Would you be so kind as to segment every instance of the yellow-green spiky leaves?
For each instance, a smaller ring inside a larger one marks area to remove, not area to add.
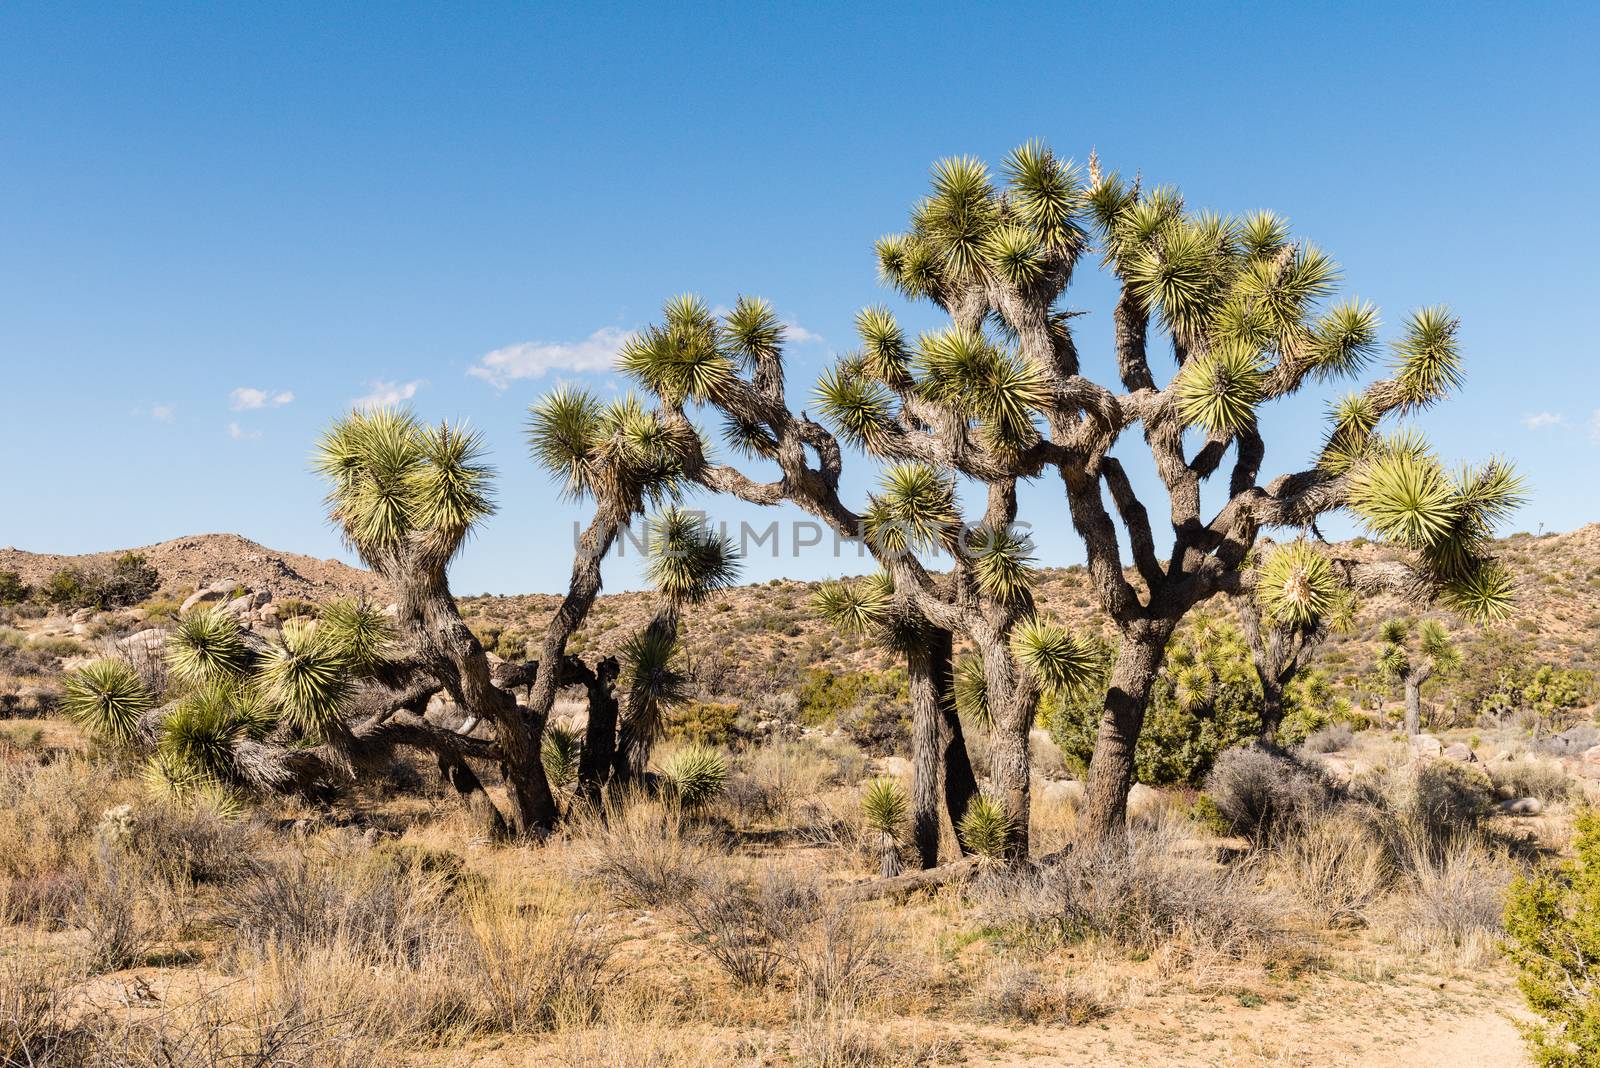
[[[862,809],[863,821],[868,828],[891,840],[898,839],[910,814],[909,800],[904,789],[898,781],[890,778],[877,778],[868,782],[862,794]]]
[[[703,515],[674,507],[667,510],[653,520],[650,527],[648,576],[659,592],[676,604],[695,604],[737,582],[741,560],[730,539],[711,528]]]
[[[1403,410],[1432,406],[1462,382],[1461,360],[1457,335],[1460,321],[1442,307],[1429,307],[1415,312],[1408,318],[1403,336],[1394,346],[1396,365],[1394,381]]]
[[[919,463],[900,463],[884,472],[878,492],[870,496],[870,504],[863,516],[863,533],[868,541],[887,553],[900,554],[917,548],[953,544],[962,521],[956,503],[954,484],[950,477],[928,465]]]
[[[1271,212],[1259,211],[1244,216],[1237,228],[1237,239],[1242,250],[1248,259],[1267,259],[1276,257],[1289,242],[1291,230],[1289,221]]]
[[[408,541],[447,559],[456,552],[469,529],[493,513],[492,468],[482,463],[482,435],[444,422],[435,427],[424,426],[407,410],[356,411],[335,423],[318,441],[315,468],[333,484],[327,500],[331,518],[340,526],[347,540],[368,558],[395,551]]]
[[[893,604],[893,584],[887,574],[881,573],[855,582],[836,580],[822,583],[812,597],[813,607],[829,624],[845,632],[860,634],[869,633],[887,627],[890,623]]]
[[[1266,365],[1259,351],[1240,343],[1222,343],[1204,354],[1191,358],[1184,366],[1174,383],[1179,415],[1187,425],[1199,426],[1213,433],[1236,434],[1252,428],[1255,423],[1255,408],[1263,399],[1266,382]]]
[[[1035,615],[1022,620],[1013,630],[1010,641],[1011,652],[1047,691],[1075,691],[1094,678],[1099,666],[1098,652],[1091,643],[1077,638],[1060,625]]]
[[[1267,618],[1276,623],[1302,627],[1312,627],[1336,614],[1346,593],[1328,558],[1310,543],[1299,540],[1272,547],[1262,563],[1256,581],[1256,598]]]
[[[866,374],[892,387],[901,387],[909,382],[908,367],[909,356],[903,331],[892,313],[882,306],[873,306],[862,309],[856,316],[855,324],[862,342],[861,367]]]
[[[1075,251],[1083,245],[1084,234],[1074,217],[1084,207],[1084,192],[1079,174],[1073,166],[1058,159],[1046,145],[1038,141],[1029,141],[1012,151],[1003,162],[1002,169],[1008,183],[1006,203],[1018,220],[1026,226],[1039,244],[1048,249]]]
[[[589,391],[564,384],[540,399],[531,407],[527,430],[529,446],[535,462],[561,482],[564,494],[576,500],[589,493],[593,484],[593,466],[604,435],[601,402]]]
[[[1370,394],[1352,392],[1334,403],[1329,413],[1331,428],[1319,459],[1319,466],[1330,473],[1341,474],[1348,471],[1369,452],[1373,436],[1382,415]]]
[[[933,241],[941,256],[943,272],[951,279],[966,280],[981,277],[986,263],[984,247],[999,218],[998,202],[987,167],[977,158],[963,156],[939,160],[933,167],[933,188],[931,196],[920,205],[914,223]]]
[[[1336,305],[1320,318],[1312,329],[1307,355],[1319,378],[1333,378],[1357,373],[1374,357],[1377,345],[1378,313],[1371,303],[1348,301]]]
[[[970,535],[967,549],[980,590],[990,597],[1003,602],[1014,602],[1021,599],[1029,590],[1036,574],[1033,564],[1032,540],[1010,527],[977,529]]]
[[[957,826],[958,836],[967,849],[985,861],[993,861],[1003,857],[1009,848],[1017,830],[1015,822],[1000,802],[986,795],[979,795],[972,800]]]
[[[674,405],[688,401],[715,402],[736,379],[736,363],[723,343],[723,332],[709,308],[700,298],[686,295],[669,300],[663,309],[664,321],[628,338],[619,355],[619,366],[653,393]]]
[[[1124,275],[1132,291],[1146,307],[1160,315],[1162,320],[1175,335],[1190,341],[1204,334],[1219,302],[1219,281],[1224,275],[1226,261],[1219,254],[1214,237],[1201,227],[1177,221],[1161,229],[1159,239],[1137,239],[1125,257]],[[1135,212],[1141,219],[1147,214]]]
[[[156,704],[154,695],[131,663],[121,659],[101,659],[67,673],[64,682],[63,708],[69,718],[104,742],[114,745],[126,745],[137,736],[141,719]]]
[[[1485,561],[1447,582],[1443,590],[1445,603],[1475,622],[1499,622],[1508,618],[1514,605],[1516,585],[1509,571],[1497,562]]]
[[[325,628],[320,624],[293,619],[284,628],[263,659],[257,681],[262,690],[280,710],[282,717],[308,737],[323,739],[339,721],[353,684],[353,667],[333,628]]]
[[[1349,499],[1351,505],[1379,538],[1414,549],[1426,549],[1445,535],[1454,517],[1450,481],[1434,457],[1404,450],[1388,450],[1360,465],[1351,476]]]
[[[317,627],[324,637],[338,650],[354,673],[368,677],[383,664],[394,644],[396,634],[393,621],[388,615],[366,603],[344,598],[325,605],[320,612]]]
[[[893,414],[893,398],[885,386],[863,374],[859,364],[841,363],[825,370],[814,393],[824,419],[849,443],[869,453],[880,454],[886,450],[896,433]]]
[[[986,265],[995,275],[1020,289],[1033,285],[1043,277],[1047,263],[1044,250],[1033,232],[1020,225],[1006,224],[994,228],[985,239],[981,247]]]
[[[1027,448],[1039,438],[1033,417],[1047,403],[1048,393],[1042,375],[1016,354],[992,344],[980,330],[957,327],[923,334],[917,345],[918,388],[925,397],[976,422],[984,444],[1001,451],[1016,451]]]
[[[748,366],[778,357],[785,334],[784,326],[768,301],[760,298],[739,296],[733,309],[724,318],[722,332],[725,343]]]
[[[242,677],[254,664],[254,654],[246,641],[237,617],[218,607],[194,612],[181,620],[166,642],[166,657],[170,670],[179,680],[192,684],[222,681]]]

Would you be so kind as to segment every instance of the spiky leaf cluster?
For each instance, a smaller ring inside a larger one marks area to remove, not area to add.
[[[318,615],[317,631],[342,657],[351,673],[361,676],[370,676],[385,662],[396,641],[395,627],[391,618],[380,610],[365,602],[353,599],[340,599],[323,606]]]
[[[1266,381],[1266,365],[1259,351],[1244,343],[1228,342],[1187,362],[1176,379],[1175,386],[1179,414],[1186,424],[1201,427],[1213,433],[1237,434],[1255,425],[1255,409],[1264,397]]]
[[[979,588],[989,597],[1007,603],[1020,601],[1030,589],[1037,573],[1033,565],[1033,540],[1011,525],[997,528],[979,528],[969,536],[967,550]]]
[[[1509,614],[1513,592],[1510,574],[1488,554],[1495,529],[1524,502],[1522,482],[1510,466],[1498,460],[1450,473],[1418,438],[1402,435],[1370,447],[1367,456],[1350,471],[1348,502],[1377,537],[1417,553],[1426,572],[1439,583],[1449,604],[1476,620],[1498,620]]]
[[[913,208],[910,232],[883,237],[875,245],[881,277],[908,297],[939,300],[955,285],[993,280],[1025,290],[1072,260],[1084,244],[1084,233],[1077,219],[1086,203],[1080,177],[1074,166],[1057,158],[1042,142],[1032,141],[1009,153],[1002,166],[1005,184],[998,187],[983,162],[971,157],[946,158],[934,164],[930,194]]]
[[[348,654],[335,635],[318,624],[294,619],[284,627],[277,640],[270,645],[257,675],[258,685],[281,712],[283,718],[309,737],[321,739],[340,721],[342,711],[352,690],[353,670]]]
[[[556,788],[564,788],[576,782],[578,772],[581,743],[579,735],[556,724],[548,724],[545,729],[541,743],[541,761],[551,785]]]
[[[987,860],[999,859],[1005,855],[1015,834],[1015,823],[1002,804],[989,796],[980,794],[972,800],[957,826],[958,835],[965,846],[980,858]]]
[[[891,467],[883,474],[878,491],[871,495],[869,505],[862,518],[865,538],[886,553],[901,554],[923,547],[953,544],[961,523],[953,481],[946,475],[924,463],[901,463]]]
[[[571,498],[614,497],[626,507],[637,510],[645,502],[677,497],[683,470],[687,429],[667,421],[630,395],[605,405],[586,390],[564,386],[543,397],[531,409],[526,433],[534,460],[562,484],[563,492]]]
[[[238,617],[219,607],[192,612],[180,621],[166,643],[166,658],[173,675],[183,682],[195,684],[241,678],[252,669],[256,656],[247,642]]]
[[[648,576],[657,589],[675,604],[695,604],[738,581],[740,561],[731,539],[715,531],[707,524],[703,515],[674,507],[668,509],[652,521],[650,530]]]
[[[739,360],[756,350],[735,350],[726,344],[728,337],[704,301],[689,294],[669,300],[663,309],[663,321],[629,338],[619,354],[619,366],[653,393],[674,404],[689,402],[715,402],[735,379]]]
[[[137,736],[141,720],[155,705],[155,697],[137,671],[129,662],[115,657],[95,661],[68,673],[64,681],[63,709],[71,720],[103,741],[115,745],[127,745]]]
[[[954,704],[959,715],[986,728],[992,726],[992,714],[988,699],[987,681],[983,661],[979,656],[967,656],[958,661],[953,672],[952,689]]]
[[[318,442],[314,466],[332,485],[327,501],[331,517],[352,546],[380,571],[391,555],[411,547],[441,561],[450,560],[474,525],[493,513],[492,469],[482,462],[483,441],[480,433],[446,423],[423,425],[408,409],[357,411],[334,423]]]
[[[1272,547],[1260,565],[1256,579],[1256,599],[1265,617],[1273,624],[1307,629],[1346,618],[1351,607],[1351,599],[1347,588],[1340,580],[1327,556],[1304,539]]]
[[[1014,352],[995,345],[978,329],[954,327],[921,335],[915,353],[918,393],[947,410],[975,423],[981,442],[999,451],[1018,451],[1039,440],[1034,416],[1046,402],[1048,396],[1042,375]]]
[[[1012,630],[1009,647],[1019,661],[1047,690],[1063,692],[1074,690],[1095,678],[1099,663],[1098,651],[1092,642],[1077,638],[1060,625],[1035,614],[1023,620]]]
[[[862,809],[863,821],[868,828],[891,841],[898,840],[909,817],[910,809],[909,799],[903,786],[896,779],[881,777],[872,780],[867,783],[862,796]]]
[[[706,746],[692,745],[674,752],[661,767],[661,778],[673,800],[687,811],[694,811],[702,808],[722,794],[727,786],[729,769],[725,756],[718,750]]]

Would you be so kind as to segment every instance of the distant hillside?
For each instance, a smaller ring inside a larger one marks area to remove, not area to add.
[[[94,568],[108,566],[126,551],[141,553],[160,572],[162,594],[169,596],[185,594],[210,583],[233,578],[240,586],[271,592],[275,599],[296,598],[319,600],[362,593],[375,597],[383,596],[386,588],[381,578],[338,561],[276,551],[233,533],[217,533],[182,537],[139,548],[80,555],[38,554],[11,548],[0,548],[0,570],[16,571],[27,583],[37,585],[62,567]]]
[[[806,669],[815,667],[834,672],[889,668],[893,661],[853,635],[842,634],[816,619],[809,605],[816,583],[774,580],[727,590],[684,614],[685,643],[694,673],[706,693],[748,694],[789,689]],[[1571,532],[1538,536],[1521,534],[1499,541],[1496,550],[1518,579],[1519,603],[1511,620],[1491,628],[1473,628],[1446,612],[1431,612],[1458,634],[1468,659],[1489,646],[1519,646],[1532,656],[1556,666],[1600,668],[1600,524],[1590,524]],[[480,635],[506,655],[528,650],[560,602],[556,595],[474,596],[462,599],[463,612]],[[1082,567],[1042,569],[1035,590],[1040,609],[1070,626],[1111,636],[1110,622],[1100,614]],[[1378,624],[1386,617],[1414,612],[1416,607],[1382,597],[1364,604],[1354,633],[1329,640],[1317,661],[1349,684],[1365,671],[1376,654]],[[579,650],[611,652],[650,619],[656,598],[649,591],[601,596],[576,640]],[[1343,551],[1376,558],[1386,551],[1360,542],[1341,545]]]
[[[750,694],[791,690],[806,669],[817,668],[833,672],[886,669],[893,662],[859,638],[837,632],[816,619],[809,605],[816,583],[777,579],[725,591],[684,614],[685,645],[693,671],[704,693]],[[1518,579],[1519,601],[1513,619],[1494,628],[1477,629],[1437,612],[1460,637],[1469,660],[1492,649],[1514,645],[1555,666],[1600,668],[1600,524],[1589,524],[1575,531],[1537,536],[1522,533],[1500,541],[1496,550]],[[138,549],[161,571],[163,593],[172,596],[226,578],[281,598],[319,600],[361,593],[382,601],[388,596],[385,584],[369,572],[339,562],[272,550],[234,534],[207,534],[181,538]],[[462,597],[463,614],[488,645],[509,658],[529,655],[560,599],[554,594]],[[575,641],[577,651],[610,653],[648,621],[656,600],[650,591],[602,595]],[[1040,609],[1073,627],[1109,635],[1112,629],[1097,609],[1082,567],[1042,569],[1035,589]],[[1414,611],[1414,607],[1386,598],[1366,603],[1353,634],[1330,640],[1317,661],[1349,685],[1373,662],[1378,624],[1385,617]],[[50,555],[0,548],[0,570],[17,570],[29,583],[37,583],[62,566],[108,565],[121,551],[76,556]],[[1343,545],[1342,550],[1376,557],[1385,551],[1360,542]]]

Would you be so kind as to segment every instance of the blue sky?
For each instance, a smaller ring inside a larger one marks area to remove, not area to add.
[[[581,517],[528,462],[520,433],[528,403],[561,380],[614,388],[603,362],[619,336],[649,321],[665,297],[694,290],[716,305],[762,294],[797,328],[790,379],[798,402],[832,354],[850,347],[853,312],[891,297],[875,281],[871,240],[901,226],[935,158],[970,152],[993,160],[1031,136],[1081,160],[1093,145],[1109,166],[1181,186],[1191,205],[1232,212],[1274,208],[1342,262],[1347,291],[1378,303],[1391,330],[1411,307],[1446,301],[1462,316],[1470,378],[1458,397],[1420,420],[1447,457],[1514,457],[1534,492],[1516,527],[1566,529],[1600,517],[1600,400],[1595,333],[1600,16],[1593,5],[1074,5],[1008,6],[729,5],[668,12],[655,5],[9,5],[0,20],[0,542],[38,551],[92,551],[223,529],[319,557],[341,554],[307,461],[317,430],[361,397],[407,398],[423,416],[468,419],[488,435],[503,507],[455,566],[458,592],[555,590],[565,585],[573,520]],[[1320,393],[1269,413],[1269,469],[1302,466],[1319,432]],[[1091,370],[1106,367],[1111,287],[1087,268],[1069,295]],[[1058,489],[1042,485],[1024,499],[1046,564],[1081,560]],[[860,570],[824,551],[792,558],[749,560],[750,578]],[[607,571],[611,589],[638,585],[635,559]],[[794,517],[715,505],[732,523]],[[858,499],[872,468],[856,457],[849,484]],[[936,325],[927,309],[905,309],[908,325]]]

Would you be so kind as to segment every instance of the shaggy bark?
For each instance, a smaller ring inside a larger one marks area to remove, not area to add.
[[[596,664],[593,679],[587,686],[588,700],[588,714],[583,745],[580,752],[578,775],[580,795],[590,802],[599,802],[603,788],[610,777],[616,753],[619,702],[616,689],[621,667],[615,657],[608,657]]]
[[[943,697],[935,677],[933,650],[923,645],[908,650],[906,656],[912,729],[911,745],[913,772],[912,807],[912,842],[917,852],[921,868],[927,869],[937,866],[941,831],[941,801],[943,774],[942,736],[944,727]]]
[[[1127,796],[1133,780],[1136,748],[1149,698],[1173,624],[1147,624],[1125,632],[1106,695],[1096,745],[1090,765],[1086,802],[1079,818],[1080,842],[1115,841],[1125,830]]]

